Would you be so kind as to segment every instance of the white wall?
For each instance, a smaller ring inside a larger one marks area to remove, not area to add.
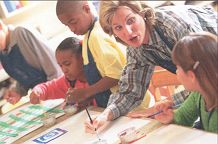
[[[12,24],[16,26],[21,25],[26,26],[30,26],[35,28],[39,30],[43,35],[49,39],[58,34],[62,32],[69,31],[58,19],[56,15],[55,6],[56,8],[56,1],[34,1],[32,5],[27,7],[14,15],[13,15],[8,18],[3,19],[3,21],[7,24]]]

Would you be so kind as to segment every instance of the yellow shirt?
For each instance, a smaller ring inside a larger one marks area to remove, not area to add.
[[[111,37],[105,33],[104,32],[101,27],[98,21],[97,21],[94,26],[90,36],[89,39],[89,48],[91,52],[97,68],[99,71],[102,77],[106,77],[105,76],[116,79],[120,79],[123,67],[125,66],[126,62],[126,53],[121,44],[120,46],[113,37]],[[87,41],[88,33],[90,32],[87,32],[84,37],[83,43],[82,46],[82,53],[84,64],[86,66],[89,62],[87,53]],[[118,86],[115,86],[110,89],[112,93],[113,93],[118,90]]]

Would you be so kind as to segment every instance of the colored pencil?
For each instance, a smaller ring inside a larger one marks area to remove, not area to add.
[[[159,114],[163,112],[163,110],[156,112],[153,114],[147,117],[150,118],[154,117],[154,116]],[[181,104],[179,104],[174,106],[173,106],[170,108],[175,109],[181,106]]]

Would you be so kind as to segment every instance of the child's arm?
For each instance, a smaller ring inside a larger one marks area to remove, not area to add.
[[[97,93],[99,93],[109,89],[112,87],[116,86],[117,85],[119,80],[117,79],[112,78],[108,77],[103,77],[101,80],[94,84],[88,87],[87,90],[88,97]]]
[[[192,126],[193,124],[197,119],[199,114],[198,115],[198,111],[199,111],[197,106],[199,103],[198,104],[198,99],[200,99],[200,94],[196,92],[192,92],[181,106],[180,108],[175,111],[174,119],[174,123],[186,126]]]
[[[186,126],[192,126],[194,122],[197,118],[198,117],[198,113],[196,101],[198,93],[191,93],[189,97],[185,101],[178,109],[174,111],[164,104],[159,104],[161,105],[156,106],[157,111],[162,111],[160,110],[164,111],[158,115],[155,116],[155,120],[156,119],[161,122],[165,124],[167,124],[173,122],[177,124],[183,125]]]
[[[67,84],[65,77],[66,76],[62,76],[58,78],[44,83],[39,84],[33,88],[33,92],[37,95],[34,95],[33,93],[32,98],[36,98],[36,96],[38,96],[40,100],[56,99],[61,98],[65,98],[65,94],[67,90],[68,87]]]
[[[78,102],[84,101],[85,100],[89,98],[91,97],[89,96],[96,95],[94,94],[99,93],[109,89],[114,86],[118,84],[118,80],[116,79],[111,78],[107,77],[103,77],[101,80],[94,84],[86,88],[78,88],[77,90],[77,88],[72,91],[72,96],[74,97],[71,97],[71,101]]]

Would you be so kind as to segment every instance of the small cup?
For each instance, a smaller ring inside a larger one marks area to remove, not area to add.
[[[72,115],[76,113],[78,109],[77,106],[73,105],[66,105],[64,109],[65,114],[70,115]]]
[[[56,119],[55,114],[49,113],[45,113],[43,119],[42,117],[43,124],[44,126],[49,127],[55,124],[56,123]]]

